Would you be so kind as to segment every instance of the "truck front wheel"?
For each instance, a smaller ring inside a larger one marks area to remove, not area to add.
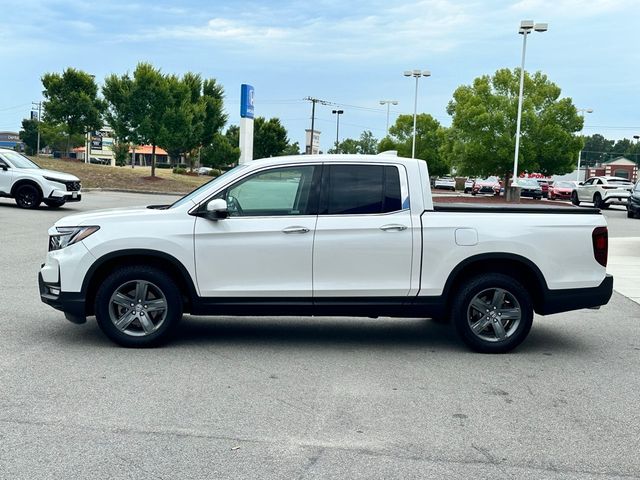
[[[124,347],[148,347],[155,346],[169,339],[171,333],[182,316],[183,308],[180,292],[174,280],[162,270],[147,266],[141,265],[120,268],[116,270],[103,281],[97,292],[95,303],[95,313],[98,324],[102,331],[114,342]]]
[[[459,336],[471,349],[483,353],[505,353],[513,349],[523,342],[530,330],[533,318],[533,308],[530,295],[520,282],[506,274],[491,273],[477,276],[464,283],[453,300],[451,308],[452,320]]]

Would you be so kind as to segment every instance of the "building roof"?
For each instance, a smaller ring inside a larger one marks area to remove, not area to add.
[[[152,154],[152,146],[150,145],[142,145],[140,146],[136,146],[135,149],[136,154]],[[157,146],[156,147],[156,155],[168,155],[168,153],[163,149]],[[130,146],[129,152],[132,153],[132,149]]]
[[[602,165],[637,165],[633,161],[626,158],[622,156],[616,158],[603,162],[602,161]]]

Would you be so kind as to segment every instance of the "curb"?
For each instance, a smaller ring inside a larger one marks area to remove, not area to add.
[[[124,189],[101,188],[97,187],[96,188],[90,187],[92,188],[83,188],[81,192],[110,192],[129,193],[144,194],[159,195],[185,196],[188,193],[174,192],[152,191],[147,191]]]

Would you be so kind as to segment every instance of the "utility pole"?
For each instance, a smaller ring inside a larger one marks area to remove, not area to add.
[[[309,154],[313,154],[314,138],[315,114],[315,107],[316,103],[323,105],[331,105],[331,102],[326,101],[322,100],[312,97],[308,96],[302,100],[310,101],[312,104],[311,130],[310,135],[310,149]]]
[[[40,150],[40,127],[41,113],[42,103],[41,101],[39,102],[32,102],[33,109],[37,107],[38,112],[37,117],[37,143],[36,156],[39,154]]]

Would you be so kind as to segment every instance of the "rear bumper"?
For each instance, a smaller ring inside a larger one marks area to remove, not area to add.
[[[555,290],[547,290],[543,293],[543,297],[541,303],[536,311],[537,314],[546,315],[585,308],[592,308],[601,306],[607,304],[612,296],[613,288],[613,276],[608,274],[598,287],[590,288],[569,289]]]
[[[38,281],[41,301],[57,310],[64,312],[66,319],[74,323],[86,323],[85,298],[81,292],[64,292],[60,290],[60,284],[51,284],[45,283],[41,273],[38,273]]]

